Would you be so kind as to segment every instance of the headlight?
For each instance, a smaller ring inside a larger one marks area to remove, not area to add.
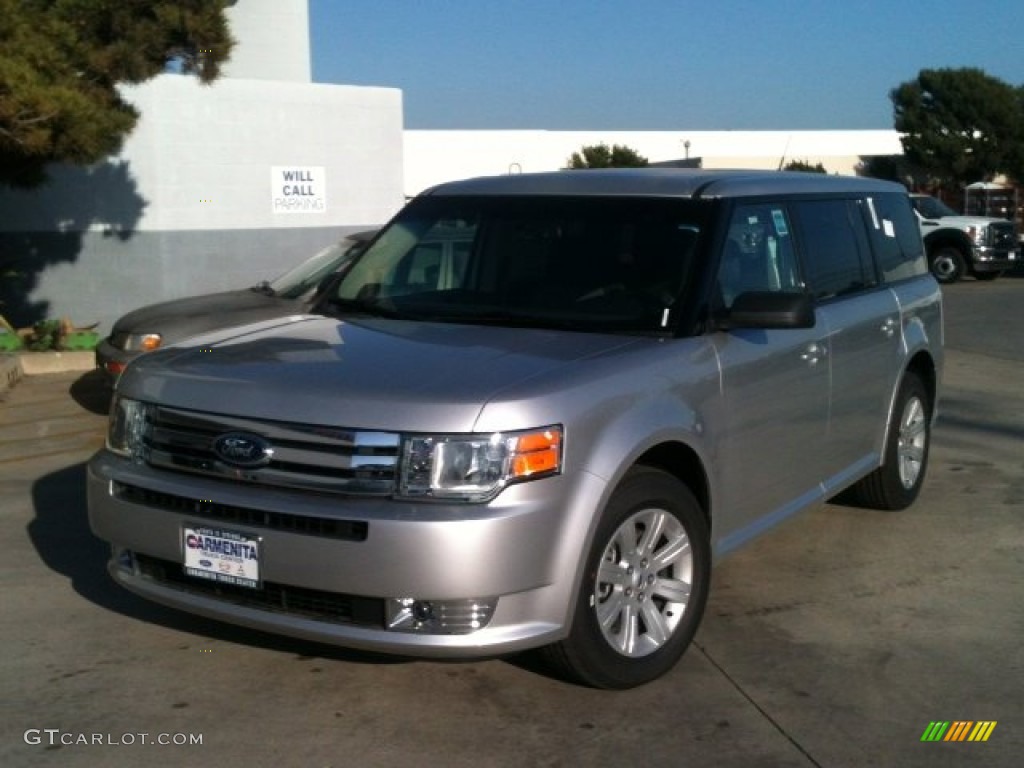
[[[559,425],[531,431],[482,435],[441,435],[411,436],[404,439],[399,493],[404,496],[473,501],[483,501],[493,497],[508,484],[558,473],[561,469],[562,430]]]
[[[160,347],[162,342],[162,335],[154,333],[147,333],[143,334],[126,334],[123,338],[123,343],[122,350],[131,352],[147,352],[152,351]]]
[[[966,226],[965,231],[969,238],[977,245],[982,245],[985,243],[986,235],[986,227],[982,226]]]
[[[144,438],[148,428],[147,418],[149,406],[144,403],[115,395],[111,405],[106,444],[107,449],[116,454],[141,462],[144,456]]]

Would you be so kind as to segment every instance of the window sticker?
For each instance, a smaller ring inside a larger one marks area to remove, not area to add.
[[[891,220],[887,219],[882,219],[882,227],[885,235],[890,238],[895,238],[894,224]]]
[[[871,217],[873,225],[876,230],[880,228],[879,220],[873,202],[873,198],[869,197],[866,200]]]
[[[788,230],[786,220],[784,213],[781,209],[773,209],[771,212],[777,234],[784,237],[788,235]]]
[[[755,214],[748,216],[747,223],[750,225],[757,225],[759,222],[759,217]]]

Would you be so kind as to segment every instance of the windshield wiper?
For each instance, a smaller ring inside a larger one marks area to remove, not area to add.
[[[321,307],[326,306],[331,308],[335,314],[356,314],[397,319],[407,319],[407,316],[390,306],[386,306],[371,300],[349,299],[344,299],[336,297],[330,297],[320,304]]]
[[[503,310],[481,310],[483,311],[438,312],[429,314],[423,318],[432,321],[476,325],[579,331],[592,329],[580,323],[578,319],[534,313]]]

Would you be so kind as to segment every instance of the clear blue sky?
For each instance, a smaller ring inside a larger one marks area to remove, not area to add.
[[[1012,85],[1024,85],[1024,0],[628,0],[309,0],[314,81],[402,88],[406,128],[434,129],[683,130],[885,129],[893,127],[889,90],[927,68],[974,66]]]

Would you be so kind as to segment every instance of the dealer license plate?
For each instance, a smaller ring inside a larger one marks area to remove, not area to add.
[[[190,576],[250,588],[260,588],[260,555],[261,539],[236,532],[202,526],[185,525],[182,531],[185,573]]]

